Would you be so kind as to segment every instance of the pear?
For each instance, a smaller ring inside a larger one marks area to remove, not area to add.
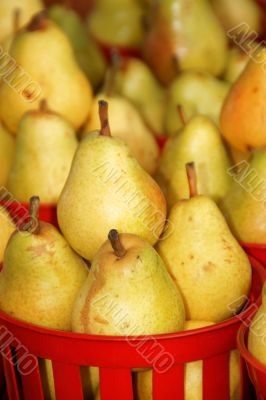
[[[249,328],[248,343],[248,348],[251,354],[262,364],[266,365],[266,347],[265,338],[266,334],[265,325],[266,303],[266,283],[264,283],[262,294],[262,304],[257,311],[255,315]]]
[[[159,238],[164,228],[166,215],[166,201],[158,185],[141,167],[135,159],[131,156],[129,148],[119,138],[111,137],[108,119],[108,103],[100,100],[99,105],[101,124],[101,129],[84,137],[79,146],[74,158],[69,175],[58,202],[57,213],[60,228],[71,245],[78,253],[88,260],[92,260],[100,246],[104,241],[109,230],[115,225],[121,231],[135,234],[145,239],[153,245]]]
[[[214,11],[224,27],[225,31],[227,31],[238,26],[239,25],[244,23],[249,27],[250,32],[254,32],[254,31],[258,33],[262,32],[263,13],[261,8],[258,3],[254,0],[211,0]]]
[[[15,10],[20,8],[20,15],[21,13],[20,22],[20,27],[28,23],[33,15],[40,11],[44,8],[44,3],[40,0],[1,0],[0,3],[0,43],[7,36],[12,33],[13,29],[13,21],[12,17]]]
[[[185,400],[202,400],[202,385],[203,363],[201,360],[199,361],[190,362],[185,364],[185,376],[184,380]],[[233,350],[230,354],[230,362],[229,366],[230,372],[230,400],[240,400],[240,359],[238,350]],[[136,375],[136,382],[137,400],[152,400],[152,370],[142,372],[138,372]],[[213,325],[213,323],[205,321],[190,321],[185,322],[184,330],[192,330]]]
[[[229,305],[237,300],[237,312],[242,307],[251,285],[251,267],[247,256],[230,231],[223,216],[215,203],[208,197],[201,195],[197,195],[195,173],[193,162],[186,165],[190,189],[190,199],[178,201],[171,209],[169,216],[171,231],[166,230],[164,236],[157,246],[157,250],[165,263],[171,276],[182,293],[188,319],[219,322],[229,318],[233,315]]]
[[[106,45],[119,47],[132,48],[140,48],[144,35],[144,27],[142,22],[145,9],[138,0],[98,0],[89,14],[87,20],[88,28],[93,37],[99,42]]]
[[[153,175],[157,169],[159,157],[159,147],[153,134],[145,124],[138,111],[134,105],[130,103],[127,99],[119,95],[112,95],[110,96],[99,93],[94,99],[92,104],[90,117],[88,123],[85,128],[85,134],[97,130],[100,126],[98,114],[98,106],[99,100],[103,99],[109,103],[109,114],[110,124],[112,127],[113,136],[119,138],[125,142],[129,148],[131,154],[149,174]]]
[[[11,217],[6,209],[2,206],[0,208],[0,229],[1,233],[0,240],[0,265],[2,264],[4,256],[4,252],[6,248],[9,239],[11,235],[15,230],[16,228],[14,223]]]
[[[210,117],[219,126],[219,122],[220,112],[225,98],[230,88],[229,84],[213,77],[205,73],[189,71],[180,74],[173,82],[168,91],[167,95],[168,101],[166,109],[165,120],[166,133],[171,136],[176,134],[182,126],[182,121],[176,110],[178,105],[182,106],[184,113],[188,118],[198,114],[204,115]]]
[[[237,47],[233,47],[228,51],[228,56],[226,68],[224,72],[224,79],[230,83],[234,83],[238,78],[241,74],[245,68],[247,64],[250,59],[249,54],[241,50],[241,49]]]
[[[45,203],[56,203],[62,190],[69,173],[71,165],[78,143],[74,129],[64,118],[48,110],[46,102],[42,101],[40,105],[40,109],[27,112],[23,117],[20,123],[17,135],[16,145],[14,159],[11,168],[7,186],[9,191],[20,201],[25,202],[35,193],[39,193]]]
[[[0,123],[0,162],[1,166],[0,171],[0,187],[5,186],[6,186],[9,172],[10,170],[13,159],[15,147],[15,141],[12,135],[6,130],[4,126]]]
[[[7,73],[1,83],[0,90],[0,117],[3,122],[12,133],[16,132],[21,118],[26,111],[38,108],[40,98],[46,98],[51,109],[65,117],[75,128],[79,128],[85,121],[89,114],[92,97],[92,92],[90,84],[85,76],[76,63],[71,45],[63,31],[47,18],[45,13],[38,13],[26,27],[18,32],[13,41],[10,50],[10,55],[17,63],[15,69]]]
[[[74,50],[77,61],[80,67],[84,72],[95,89],[97,88],[103,80],[106,67],[106,62],[103,55],[95,42],[88,33],[86,27],[78,14],[71,8],[58,4],[54,4],[49,8],[48,12],[51,19],[63,30],[70,40]]]
[[[129,234],[120,234],[114,229],[109,232],[108,239],[100,248],[93,260],[88,277],[77,296],[73,309],[72,318],[72,330],[77,332],[101,335],[112,335],[117,336],[154,334],[175,332],[183,329],[185,315],[181,295],[168,274],[164,264],[158,254],[149,243],[135,235]]]
[[[242,160],[228,171],[233,176],[234,182],[221,204],[221,207],[228,221],[228,223],[235,236],[240,240],[247,243],[266,243],[266,227],[265,223],[266,213],[266,197],[265,182],[266,160],[266,149],[252,151],[249,161]]]
[[[187,198],[189,194],[189,186],[187,180],[185,164],[194,159],[198,177],[198,187],[199,193],[209,196],[216,201],[220,201],[225,195],[229,189],[232,182],[231,178],[227,171],[230,166],[230,161],[218,130],[214,123],[207,117],[198,115],[193,117],[187,121],[179,134],[168,141],[164,149],[161,159],[156,178],[164,192],[169,206],[174,205],[178,199]]]
[[[253,54],[252,58],[248,63],[243,72],[232,86],[225,101],[221,112],[220,123],[222,133],[227,141],[234,147],[244,152],[250,147],[262,147],[266,145],[266,137],[264,131],[265,130],[264,115],[266,111],[266,107],[264,99],[266,90],[266,84],[265,65],[261,63],[266,61],[266,48],[263,47]]]
[[[145,58],[158,77],[163,83],[168,84],[174,79],[177,74],[177,70],[198,70],[218,76],[222,73],[225,66],[227,51],[227,38],[220,23],[214,13],[208,0],[190,0],[188,5],[187,0],[158,0],[151,9],[150,22],[150,27],[146,36],[143,53]]]
[[[164,133],[165,96],[165,93],[162,87],[153,74],[151,70],[142,60],[132,57],[121,60],[121,66],[117,73],[116,86],[117,93],[125,97],[135,105],[149,127],[155,134],[160,135]]]

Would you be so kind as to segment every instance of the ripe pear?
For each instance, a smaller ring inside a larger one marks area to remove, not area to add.
[[[177,111],[177,106],[179,105],[183,108],[185,115],[189,118],[198,114],[204,115],[210,117],[219,126],[219,118],[222,105],[230,87],[228,83],[215,78],[208,74],[194,71],[190,71],[182,73],[175,79],[170,87],[169,87],[167,95],[168,101],[166,109],[165,120],[166,133],[171,136],[176,134],[182,126],[182,121]]]
[[[139,335],[167,333],[175,332],[183,329],[185,316],[183,302],[179,291],[168,274],[164,264],[158,254],[149,243],[135,235],[129,234],[120,234],[114,229],[109,232],[108,239],[100,248],[93,260],[89,274],[87,279],[77,296],[73,309],[72,318],[72,330],[77,332],[101,335],[113,335],[117,336],[130,335]]]
[[[263,22],[262,18],[263,14],[262,10],[258,3],[254,0],[211,0],[213,8],[217,16],[223,25],[226,32],[231,29],[241,24],[245,23],[249,28],[250,32],[256,31],[254,32],[260,33],[263,27],[262,22]]]
[[[121,61],[121,65],[117,73],[116,84],[116,88],[117,92],[132,102],[138,109],[138,110],[149,127],[155,134],[160,135],[164,133],[165,96],[164,90],[153,74],[151,70],[142,60],[132,57],[130,58],[126,58]]]
[[[0,43],[7,36],[12,33],[13,29],[13,14],[16,9],[20,9],[20,27],[28,23],[32,16],[43,9],[45,4],[40,0],[1,0],[0,3]]]
[[[172,207],[168,218],[171,223],[171,232],[165,231],[165,238],[158,243],[157,250],[165,263],[171,276],[182,293],[188,319],[219,322],[229,318],[233,315],[229,305],[239,299],[237,312],[242,308],[245,297],[249,294],[251,283],[251,267],[247,256],[230,231],[222,214],[212,199],[202,195],[197,195],[193,162],[186,165],[190,187],[190,198],[186,200],[181,200]]]
[[[198,187],[199,193],[209,196],[216,201],[220,201],[226,194],[232,182],[231,178],[227,171],[230,166],[230,161],[219,132],[214,123],[207,117],[198,115],[193,117],[186,122],[183,128],[178,135],[167,142],[162,155],[156,178],[164,192],[169,206],[174,205],[178,199],[187,198],[189,194],[189,187],[186,174],[185,164],[194,159],[198,177]]]
[[[9,191],[20,201],[25,202],[35,193],[39,193],[45,203],[56,203],[62,190],[69,173],[73,157],[78,145],[76,134],[72,126],[62,117],[46,108],[46,103],[41,101],[40,109],[27,112],[22,118],[18,129],[14,159],[11,168],[7,186]]]
[[[106,62],[102,53],[96,43],[88,33],[86,27],[80,17],[75,10],[60,4],[53,4],[48,11],[50,17],[64,32],[68,37],[73,47],[77,61],[80,67],[86,75],[94,88],[97,88],[103,80],[106,67]]]
[[[236,81],[237,79],[241,74],[245,68],[250,58],[248,53],[246,53],[239,48],[237,47],[233,47],[229,50],[228,55],[226,68],[224,72],[224,79],[229,82],[232,83]]]
[[[159,147],[154,136],[144,122],[135,106],[126,99],[119,95],[112,95],[110,96],[99,93],[93,100],[90,117],[88,123],[85,128],[85,132],[90,133],[100,128],[100,123],[98,115],[98,104],[100,99],[103,99],[109,103],[109,118],[113,136],[119,138],[126,143],[130,150],[131,154],[149,174],[153,175],[158,166],[159,154]]]
[[[0,229],[1,233],[0,238],[0,265],[2,264],[4,256],[4,253],[9,239],[11,235],[15,230],[16,228],[14,223],[10,215],[7,210],[3,207],[1,205],[0,210]]]
[[[95,3],[93,8],[90,12],[87,19],[88,28],[93,37],[99,42],[111,46],[130,48],[140,48],[144,35],[144,27],[142,22],[145,10],[138,0],[100,0]]]
[[[203,363],[201,360],[199,361],[190,362],[185,364],[185,376],[184,380],[185,400],[202,400],[202,385]],[[240,400],[240,359],[238,350],[233,350],[230,354],[230,400]],[[152,400],[152,370],[142,372],[138,372],[136,375],[136,382],[137,400]],[[184,330],[192,330],[213,325],[213,323],[205,321],[186,321],[185,324]]]
[[[249,329],[248,342],[248,348],[251,354],[262,364],[266,365],[266,331],[265,327],[266,319],[266,283],[264,283],[262,294],[262,304],[257,311],[253,319]]]
[[[77,65],[71,45],[63,31],[47,18],[45,13],[36,14],[29,24],[17,33],[10,48],[10,56],[17,61],[16,68],[5,76],[0,85],[0,117],[9,130],[14,133],[16,132],[21,118],[26,111],[38,108],[39,99],[46,98],[51,109],[65,117],[75,128],[79,128],[85,121],[89,114],[92,97],[91,87],[85,75]]]
[[[249,147],[262,147],[266,145],[266,137],[264,131],[265,130],[264,115],[266,111],[266,107],[264,99],[266,90],[266,84],[265,65],[261,63],[266,61],[266,48],[260,48],[249,62],[243,72],[232,86],[225,101],[221,112],[220,123],[222,133],[227,141],[234,147],[237,148],[243,152],[248,150]]]
[[[99,101],[101,125],[101,130],[85,136],[81,142],[75,155],[69,175],[59,200],[57,210],[57,214],[60,228],[71,245],[78,253],[88,260],[92,260],[100,246],[104,241],[109,230],[115,225],[121,231],[135,234],[145,239],[153,245],[159,238],[164,228],[166,215],[166,201],[157,183],[146,173],[132,156],[128,147],[119,138],[111,137],[107,114],[108,104],[104,101]]]
[[[190,0],[188,5],[187,0],[158,0],[151,9],[150,22],[150,27],[145,40],[143,53],[146,60],[152,68],[157,76],[163,83],[168,84],[176,77],[177,71],[192,70],[198,70],[209,73],[215,76],[219,76],[223,71],[225,65],[227,53],[227,38],[219,21],[215,15],[208,0]]]
[[[0,173],[0,187],[5,186],[6,186],[9,172],[10,170],[13,159],[15,147],[15,141],[12,135],[6,130],[4,126],[0,123],[0,166],[1,164]]]
[[[266,150],[262,149],[253,151],[248,161],[242,160],[228,172],[234,177],[234,182],[221,204],[221,207],[225,215],[229,225],[235,236],[240,240],[247,243],[266,243],[266,227],[265,223],[266,213],[266,192],[265,188],[266,168]]]

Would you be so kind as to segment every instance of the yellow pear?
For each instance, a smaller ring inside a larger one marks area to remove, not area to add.
[[[72,318],[72,329],[77,332],[101,335],[113,335],[117,336],[154,334],[175,332],[183,329],[185,316],[183,302],[179,291],[168,274],[164,264],[158,254],[151,245],[136,235],[128,234],[120,234],[114,229],[109,232],[108,239],[100,248],[93,260],[88,277],[77,296],[73,309]]]
[[[20,27],[28,23],[32,16],[36,13],[40,11],[44,8],[44,3],[40,0],[1,0],[0,3],[0,42],[7,36],[12,33],[13,29],[13,14],[16,9],[20,9]]]
[[[15,141],[11,134],[8,132],[2,124],[0,124],[0,166],[1,164],[0,173],[0,187],[5,186],[6,186],[8,178],[8,176],[12,163],[14,154],[15,146]]]
[[[69,175],[58,202],[57,213],[60,228],[70,244],[78,253],[88,260],[92,260],[100,246],[104,242],[109,231],[115,225],[120,232],[135,234],[145,239],[153,245],[159,238],[164,228],[166,215],[166,201],[157,183],[146,173],[132,156],[128,147],[119,139],[111,136],[107,115],[108,105],[105,101],[99,101],[101,125],[101,130],[85,136],[81,142],[75,155]]]
[[[248,343],[248,348],[251,354],[262,364],[266,365],[266,327],[265,329],[266,323],[266,282],[263,287],[262,296],[262,304],[257,311],[255,315],[249,328]]]
[[[228,55],[226,68],[224,72],[224,79],[229,82],[232,83],[236,81],[237,79],[241,74],[245,68],[247,64],[250,59],[249,54],[241,50],[242,49],[237,47],[233,47],[228,51]]]
[[[87,133],[94,131],[100,128],[100,123],[98,115],[98,104],[100,99],[103,99],[109,103],[109,118],[112,129],[112,135],[121,139],[126,143],[132,155],[149,174],[153,174],[157,168],[159,156],[159,148],[155,138],[142,119],[137,109],[126,99],[118,95],[108,96],[100,94],[95,97],[93,102],[89,121],[85,129]]]
[[[185,364],[185,382],[184,380],[185,388],[185,400],[203,400],[202,393],[202,383],[203,363],[201,360],[188,363]],[[233,350],[230,354],[230,400],[240,400],[240,359],[238,350]],[[152,370],[142,372],[138,372],[136,375],[136,382],[137,400],[152,400]],[[186,321],[185,324],[184,330],[192,330],[213,325],[213,323],[205,321]]]
[[[187,198],[189,194],[189,187],[186,174],[185,164],[193,159],[197,171],[198,179],[198,189],[199,193],[209,196],[216,201],[221,200],[227,192],[232,182],[227,170],[230,166],[230,161],[222,140],[221,136],[216,126],[208,117],[197,115],[184,122],[183,128],[176,137],[169,140],[165,146],[157,173],[156,178],[164,192],[169,206],[174,205],[178,199]]]
[[[8,242],[11,235],[15,230],[16,228],[14,222],[13,222],[11,217],[8,212],[5,208],[1,206],[0,209],[0,229],[1,233],[0,238],[0,265],[2,264],[4,256],[4,253]]]
[[[92,97],[92,89],[86,77],[77,64],[70,42],[62,30],[46,17],[46,13],[38,13],[27,26],[18,32],[13,41],[10,50],[10,55],[16,62],[15,67],[5,74],[2,80],[0,88],[0,116],[3,122],[11,132],[16,133],[21,118],[26,111],[38,108],[39,100],[45,98],[52,110],[64,116],[75,128],[79,128],[85,121],[89,114]]]
[[[233,315],[229,305],[238,299],[238,311],[243,306],[246,296],[248,296],[251,284],[251,267],[247,256],[230,231],[222,214],[212,199],[202,195],[197,195],[195,177],[195,170],[192,162],[186,165],[190,187],[190,198],[186,200],[181,200],[172,207],[168,219],[171,224],[171,231],[165,231],[165,237],[157,244],[157,250],[165,263],[169,272],[182,294],[186,309],[186,314],[189,319],[219,322],[229,318]]]
[[[42,198],[43,202],[48,203],[56,203],[64,185],[70,170],[71,165],[78,143],[74,129],[64,118],[50,111],[47,107],[45,102],[41,102],[40,109],[27,112],[21,120],[17,133],[15,153],[7,185],[8,189],[15,197],[19,201],[26,202],[34,193],[38,193]]]

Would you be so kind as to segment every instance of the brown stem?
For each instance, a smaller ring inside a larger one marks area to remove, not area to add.
[[[117,74],[121,66],[121,59],[120,55],[118,51],[114,46],[111,51],[111,66],[107,71],[104,86],[104,93],[109,97],[113,95],[115,93],[116,89],[116,82]]]
[[[39,110],[43,112],[47,112],[48,108],[46,99],[41,99],[39,105]]]
[[[187,121],[187,119],[185,115],[184,109],[182,105],[178,104],[177,107],[177,111],[179,115],[181,121],[184,127],[186,125]]]
[[[99,116],[101,125],[100,134],[100,135],[105,136],[111,136],[111,133],[108,118],[108,102],[104,101],[105,100],[101,100],[98,102],[99,106]]]
[[[46,10],[43,10],[33,16],[31,20],[27,26],[27,30],[30,31],[42,30],[46,28],[47,26],[48,19],[48,15]]]
[[[179,74],[180,72],[180,66],[178,58],[178,57],[176,54],[172,56],[172,60],[174,71],[175,69],[176,74]]]
[[[14,11],[13,18],[13,33],[16,34],[18,32],[20,24],[21,10],[20,8],[16,8]]]
[[[30,233],[34,234],[38,234],[40,229],[39,219],[39,215],[40,199],[38,196],[33,196],[30,198],[29,213],[30,219],[22,228],[23,231],[27,231]]]
[[[118,231],[114,229],[113,229],[109,231],[108,238],[111,244],[115,254],[118,258],[121,258],[125,256],[126,252],[126,251],[121,242],[120,239]]]
[[[190,198],[191,198],[197,195],[197,180],[195,166],[194,162],[188,162],[190,163],[186,163],[186,172],[188,181]]]

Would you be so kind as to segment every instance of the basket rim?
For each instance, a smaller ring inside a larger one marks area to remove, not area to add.
[[[266,250],[266,244],[261,243],[257,243],[249,242],[239,241],[240,245],[245,248],[250,249],[254,248]]]

